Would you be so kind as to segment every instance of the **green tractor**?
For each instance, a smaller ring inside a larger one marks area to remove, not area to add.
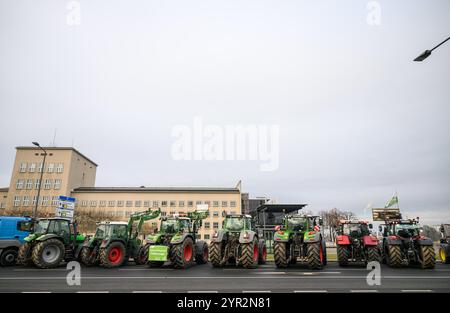
[[[230,214],[225,216],[221,230],[215,232],[210,244],[210,261],[214,267],[222,267],[230,263],[247,268],[255,268],[260,264],[265,264],[267,253],[266,245],[263,239],[259,239],[259,233],[254,229],[251,216],[240,214]]]
[[[32,229],[29,235],[24,239],[25,241],[19,249],[18,258],[18,263],[27,266],[35,265],[39,268],[55,268],[63,261],[67,261],[78,260],[85,237],[77,233],[77,223],[64,218],[43,218],[33,221],[32,225]]]
[[[327,262],[326,247],[324,237],[320,231],[320,227],[323,223],[321,217],[308,215],[292,214],[294,215],[286,215],[283,219],[283,225],[276,226],[274,236],[273,248],[274,254],[274,259],[275,263],[278,268],[285,268],[298,262],[306,263],[310,269],[317,270],[323,269]]]
[[[81,254],[81,262],[88,266],[98,264],[103,267],[110,268],[118,267],[124,265],[131,258],[138,264],[145,264],[146,258],[141,240],[138,238],[144,222],[150,220],[157,218],[160,214],[160,208],[155,210],[149,209],[145,211],[131,214],[128,222],[103,222],[98,225],[95,235],[84,242],[83,248]]]
[[[208,247],[205,241],[197,240],[197,232],[202,226],[202,220],[209,216],[209,212],[205,210],[197,210],[199,211],[190,212],[186,215],[174,215],[162,217],[161,220],[160,230],[155,234],[148,236],[144,252],[148,254],[148,265],[151,267],[162,267],[166,261],[170,261],[174,268],[181,269],[188,268],[195,262],[198,264],[204,264],[208,262]]]
[[[440,228],[440,232],[442,233],[442,237],[440,241],[439,255],[441,262],[446,264],[450,264],[450,224],[442,224]]]

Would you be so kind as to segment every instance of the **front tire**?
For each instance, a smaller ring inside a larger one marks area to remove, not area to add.
[[[221,251],[222,245],[222,243],[220,242],[212,242],[210,243],[209,252],[209,259],[213,267],[221,267],[222,255]]]
[[[446,249],[443,247],[442,246],[439,250],[439,254],[441,262],[445,264],[450,264],[450,258],[447,257]]]
[[[37,243],[32,252],[32,259],[34,264],[39,268],[46,269],[51,268],[55,268],[64,260],[65,250],[64,244],[60,240],[56,239],[50,239]]]
[[[138,265],[143,265],[148,263],[149,245],[145,245],[140,247],[138,252],[137,256],[133,258],[134,262]]]
[[[343,267],[347,267],[348,266],[349,252],[349,247],[345,245],[337,245],[337,254],[338,262],[339,266]]]
[[[196,245],[198,249],[196,249],[197,255],[196,253],[195,262],[198,264],[205,264],[208,262],[209,256],[209,251],[207,243],[203,241],[201,241],[196,243]]]
[[[16,264],[17,257],[18,253],[16,249],[7,249],[3,251],[0,257],[0,265],[5,266],[12,266]]]
[[[259,251],[258,264],[260,264],[261,265],[266,263],[267,253],[267,248],[264,240],[260,240],[259,245]]]
[[[126,249],[124,244],[119,241],[110,243],[107,247],[100,249],[100,266],[107,268],[113,268],[121,266],[127,261],[126,256]]]
[[[32,266],[33,264],[31,257],[32,244],[28,242],[26,242],[20,246],[17,259],[17,264],[25,266]]]
[[[194,259],[194,249],[193,240],[188,237],[181,243],[173,245],[171,249],[170,258],[172,263],[175,268],[180,269],[184,269],[192,266]]]
[[[249,269],[253,269],[257,267],[258,266],[259,252],[258,243],[255,239],[250,243],[248,243],[240,244],[241,249],[241,258],[242,266],[245,268]]]
[[[92,248],[90,247],[83,247],[80,254],[81,262],[86,266],[91,266],[96,265],[97,262],[98,264],[98,258],[97,260],[98,254],[98,249],[97,252]]]
[[[367,263],[373,261],[380,262],[381,260],[380,252],[378,246],[368,246],[367,249]]]

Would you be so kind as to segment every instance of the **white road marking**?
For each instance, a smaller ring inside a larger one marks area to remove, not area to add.
[[[271,293],[271,291],[269,290],[243,290],[242,293]]]
[[[285,272],[255,272],[255,274],[261,274],[276,275],[283,275],[287,273]]]
[[[63,268],[51,269],[39,269],[33,268],[29,269],[25,268],[20,268],[18,269],[13,269],[14,272],[50,272],[63,271],[67,272],[68,270]]]
[[[149,290],[151,291],[132,291],[132,293],[162,293],[162,291],[153,291]]]
[[[355,293],[376,293],[380,291],[376,290],[350,290],[350,292]]]
[[[77,291],[77,293],[109,293],[109,291]]]
[[[195,291],[187,291],[187,293],[218,293],[218,291],[199,291],[193,290]]]
[[[408,293],[408,292],[413,293],[420,293],[429,292],[433,292],[433,290],[401,290],[401,292]]]
[[[51,291],[22,291],[22,293],[51,293]]]
[[[295,290],[292,292],[297,293],[326,293],[329,291],[325,290]]]

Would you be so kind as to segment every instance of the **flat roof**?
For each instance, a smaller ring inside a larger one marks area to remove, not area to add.
[[[257,207],[256,210],[258,213],[260,212],[285,213],[289,213],[303,209],[308,204],[264,204]]]
[[[0,192],[8,192],[9,191],[9,187],[3,187],[5,188],[0,188]]]
[[[70,150],[75,152],[97,167],[98,165],[93,161],[80,152],[76,149],[72,147],[42,147],[46,150]],[[32,146],[19,146],[15,148],[18,150],[40,150],[40,148]]]
[[[120,192],[118,193],[137,192],[147,192],[151,193],[164,192],[170,193],[175,192],[215,192],[224,193],[235,192],[239,193],[240,192],[238,188],[226,188],[202,187],[80,187],[73,190],[74,193],[113,193]]]

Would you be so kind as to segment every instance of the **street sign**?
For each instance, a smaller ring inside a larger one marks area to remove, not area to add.
[[[384,221],[392,219],[400,219],[401,217],[400,210],[397,208],[374,208],[373,207],[372,212],[373,221]]]
[[[73,220],[75,204],[76,199],[71,197],[61,196],[59,196],[58,201],[58,203],[55,214],[56,217],[68,219],[72,221]]]

